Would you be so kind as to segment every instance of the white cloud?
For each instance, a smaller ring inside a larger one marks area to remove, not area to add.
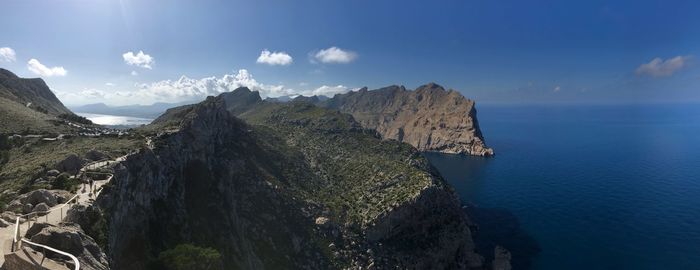
[[[300,91],[299,94],[307,96],[320,95],[331,97],[332,97],[337,94],[340,94],[348,92],[352,90],[356,90],[357,89],[352,89],[348,87],[341,85],[332,86],[322,85],[322,86],[315,89],[311,90]]]
[[[138,72],[137,72],[134,70],[132,70],[130,74],[132,76],[138,76]]]
[[[664,77],[673,75],[677,71],[686,67],[691,56],[676,56],[676,57],[664,60],[658,57],[653,59],[648,63],[643,64],[639,66],[636,70],[636,75],[646,75],[654,77]]]
[[[263,50],[258,58],[256,62],[259,63],[271,65],[288,65],[292,63],[294,59],[290,55],[285,52],[271,52],[268,50]]]
[[[0,62],[15,62],[16,60],[16,55],[15,51],[11,48],[7,47],[1,47],[0,50]]]
[[[187,101],[198,102],[208,96],[213,96],[232,91],[240,87],[247,87],[252,90],[260,93],[261,98],[285,96],[306,95],[304,96],[319,95],[332,96],[336,94],[356,90],[342,85],[330,86],[326,85],[313,89],[293,89],[280,84],[265,84],[258,81],[245,69],[241,69],[232,74],[226,74],[220,77],[208,77],[197,79],[182,76],[176,80],[166,80],[149,83],[136,84],[130,89],[117,89],[106,91],[94,89],[86,89],[82,91],[69,93],[57,92],[57,96],[63,100],[78,104],[101,102],[117,105],[136,104],[150,104],[156,102],[178,102]]]
[[[241,69],[235,74],[226,74],[220,78],[214,77],[208,77],[200,79],[194,79],[184,76],[181,77],[177,80],[167,80],[144,84],[137,84],[138,90],[130,92],[124,92],[121,94],[158,101],[179,101],[201,99],[210,95],[217,95],[226,92],[232,91],[239,87],[247,87],[254,91],[259,91],[263,98],[270,96],[280,96],[294,93],[292,89],[288,89],[281,85],[269,85],[257,82],[247,70]]]
[[[50,68],[42,64],[36,59],[30,59],[27,64],[28,69],[32,72],[38,75],[47,77],[56,76],[64,76],[67,74],[67,70],[60,66]]]
[[[104,84],[106,85],[105,86],[113,87],[116,85],[114,83],[108,82]]]
[[[106,97],[106,93],[103,91],[96,89],[85,89],[80,92],[77,94],[85,98],[90,99],[101,99]]]
[[[130,51],[123,54],[123,59],[126,64],[140,67],[150,69],[152,69],[152,66],[155,62],[154,58],[147,54],[146,54],[142,51],[140,51],[136,54]]]
[[[84,89],[78,92],[66,92],[62,91],[52,90],[56,95],[60,99],[65,102],[68,102],[72,104],[82,104],[93,103],[104,100],[110,96],[108,93],[101,90],[95,89],[89,88],[91,89]]]
[[[562,89],[561,88],[560,86],[556,86],[553,90],[554,92],[558,92]]]
[[[353,61],[357,58],[357,53],[349,51],[344,50],[337,47],[329,47],[331,48],[324,49],[317,52],[313,55],[314,59],[323,63],[349,63]]]

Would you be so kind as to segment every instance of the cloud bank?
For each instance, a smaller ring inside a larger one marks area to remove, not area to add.
[[[293,58],[285,52],[272,52],[268,50],[263,50],[258,58],[256,62],[259,63],[271,65],[289,65],[293,62]]]
[[[643,64],[638,67],[635,71],[637,75],[645,75],[653,77],[666,77],[671,75],[687,66],[689,59],[690,61],[691,56],[677,56],[672,58],[664,60],[658,57],[653,59],[648,63]]]
[[[353,61],[357,58],[357,53],[349,51],[344,50],[337,47],[329,47],[331,48],[324,49],[317,52],[312,56],[317,61],[323,63],[337,63],[342,64],[349,63]]]
[[[152,69],[152,66],[155,62],[154,58],[140,50],[137,54],[134,54],[134,53],[130,51],[123,54],[123,59],[126,64],[140,67],[148,69]]]
[[[16,55],[15,51],[11,48],[7,47],[1,47],[0,50],[0,62],[15,62],[16,60]]]
[[[38,75],[46,77],[59,76],[63,76],[67,75],[67,71],[62,66],[52,67],[49,68],[41,63],[36,59],[30,59],[27,64],[28,70]]]
[[[202,100],[207,96],[213,96],[232,91],[240,87],[247,87],[254,91],[259,91],[261,98],[303,95],[307,96],[316,95],[323,95],[331,97],[336,94],[348,92],[355,89],[342,85],[323,85],[317,88],[307,89],[293,89],[283,85],[265,84],[258,81],[245,69],[241,69],[233,74],[226,74],[220,77],[207,77],[199,79],[195,79],[183,76],[176,80],[165,80],[149,83],[135,84],[131,90],[105,91],[94,89],[88,89],[78,92],[70,93],[57,91],[57,95],[62,99],[69,99],[77,104],[86,103],[105,102],[118,105],[134,104],[135,101],[149,104],[156,102],[179,102],[190,101],[194,102]]]

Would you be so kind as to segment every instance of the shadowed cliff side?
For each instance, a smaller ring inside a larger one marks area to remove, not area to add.
[[[466,215],[461,210],[455,194],[421,154],[409,145],[393,141],[381,141],[374,131],[363,128],[348,115],[303,103],[283,104],[260,103],[242,114],[248,125],[227,112],[225,97],[210,98],[188,109],[178,126],[179,131],[155,138],[153,150],[147,149],[129,157],[117,171],[114,186],[106,191],[100,203],[110,215],[109,255],[116,269],[142,269],[160,252],[181,243],[212,247],[221,253],[225,268],[263,269],[339,269],[349,267],[467,269],[480,269],[483,259],[475,253]]]

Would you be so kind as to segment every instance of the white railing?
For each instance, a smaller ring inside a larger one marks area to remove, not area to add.
[[[103,159],[96,161],[91,162],[87,164],[81,168],[81,171],[85,171],[93,169],[96,169],[103,166],[107,164],[109,164],[109,162],[113,160],[107,158],[105,159]],[[103,165],[97,165],[101,163],[106,163]]]
[[[79,269],[79,263],[76,257],[66,252],[62,251],[43,245],[35,243],[25,239],[21,235],[20,222],[21,218],[26,217],[27,231],[30,229],[31,222],[33,217],[35,220],[35,224],[38,220],[38,215],[42,214],[46,217],[46,221],[48,224],[48,218],[50,213],[58,208],[61,212],[59,221],[63,221],[63,208],[68,205],[79,197],[79,194],[77,194],[64,203],[60,205],[50,209],[46,211],[36,211],[26,214],[19,216],[17,216],[11,250],[13,252],[17,251],[21,246],[22,242],[35,246],[40,247],[45,251],[47,249],[54,252],[70,257],[74,262],[76,267],[74,268],[77,270]],[[45,252],[41,253],[45,256]]]
[[[14,252],[21,248],[21,243],[25,243],[33,246],[42,248],[42,253],[45,258],[45,250],[49,250],[68,257],[75,263],[75,270],[80,269],[80,264],[77,258],[71,254],[45,245],[34,243],[26,239],[21,236],[20,219],[25,218],[27,225],[27,232],[30,228],[31,222],[33,217],[35,224],[38,220],[38,216],[43,214],[45,217],[48,224],[49,214],[56,209],[60,209],[60,217],[59,222],[63,220],[63,208],[65,207],[78,198],[80,194],[77,194],[62,204],[46,211],[36,211],[23,215],[17,216],[14,233],[12,241],[11,251]],[[93,172],[88,172],[91,166],[95,168],[105,166],[103,165],[96,166],[97,164],[102,163],[109,164],[110,160],[101,160],[89,163],[80,169],[81,173],[100,174],[107,174],[109,175],[106,180],[108,182],[112,180],[113,174],[109,173]],[[96,198],[103,189],[101,185],[97,190],[93,190],[94,197]],[[133,153],[130,153],[117,159],[117,161],[124,160]]]
[[[55,249],[45,245],[34,243],[28,240],[24,239],[20,240],[27,244],[42,248],[43,249],[42,253],[45,258],[46,255],[45,250],[49,250],[62,255],[69,257],[74,263],[74,270],[79,270],[80,268],[80,264],[77,258],[73,255],[69,253]],[[42,261],[43,263],[43,258]]]

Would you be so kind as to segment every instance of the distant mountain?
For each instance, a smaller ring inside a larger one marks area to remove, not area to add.
[[[265,101],[272,102],[289,102],[294,100],[299,101],[305,100],[308,101],[307,98],[318,99],[318,101],[324,101],[328,99],[329,99],[329,97],[321,95],[308,96],[298,95],[286,95],[288,96],[283,96],[271,98],[269,97],[265,99]]]
[[[312,98],[307,100],[321,106],[334,109],[351,114],[363,127],[377,130],[386,139],[392,139],[408,143],[422,151],[433,151],[484,156],[492,156],[494,151],[486,146],[476,116],[475,102],[462,96],[459,92],[452,90],[447,91],[440,85],[431,83],[421,86],[414,91],[408,90],[402,86],[392,86],[370,91],[364,88],[359,91],[336,95],[327,101],[317,102]]]
[[[273,97],[269,97],[265,99],[265,101],[272,102],[280,102],[282,103],[291,101],[295,96],[287,95],[288,96]]]
[[[79,106],[71,106],[70,108],[74,111],[80,113],[89,113],[110,115],[125,116],[144,118],[148,118],[152,119],[157,117],[164,113],[168,109],[184,105],[189,102],[171,103],[163,103],[159,102],[151,105],[135,105],[115,106],[111,106],[101,103],[90,104]]]
[[[42,79],[38,78],[27,79],[18,77],[13,73],[5,69],[0,68],[0,133],[57,133],[64,132],[72,128],[67,126],[61,118],[68,119],[75,122],[85,120],[75,115],[62,104]]]

